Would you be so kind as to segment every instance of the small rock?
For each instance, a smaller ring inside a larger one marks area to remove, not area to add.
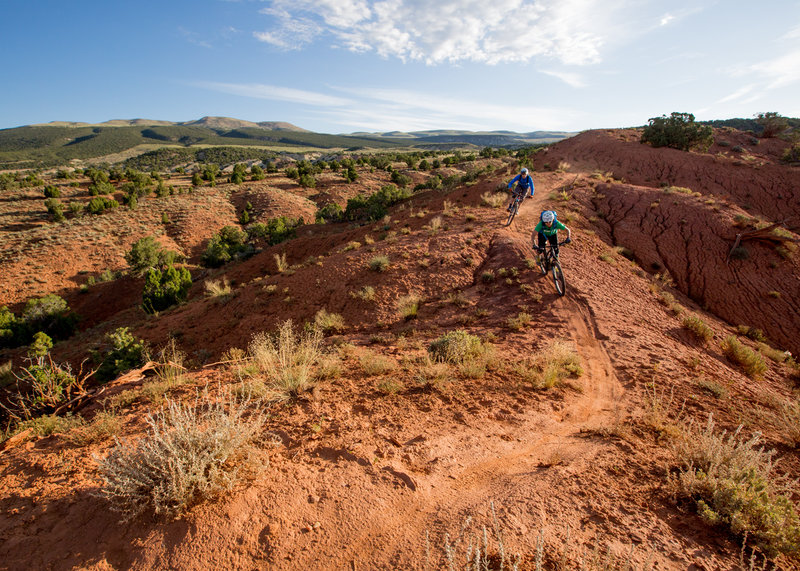
[[[309,503],[314,504],[318,503],[320,500],[319,496],[313,495],[314,494],[310,495],[309,494],[308,501]]]
[[[313,527],[314,530],[318,530],[321,528],[321,524],[319,521],[315,521],[317,522],[314,522]]]

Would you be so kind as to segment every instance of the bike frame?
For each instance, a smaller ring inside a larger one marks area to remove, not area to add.
[[[566,285],[565,280],[558,256],[555,254],[553,246],[548,240],[545,245],[545,250],[543,254],[537,253],[537,264],[544,275],[551,271],[558,296],[564,296],[566,292]],[[566,243],[563,241],[558,243],[559,247]]]

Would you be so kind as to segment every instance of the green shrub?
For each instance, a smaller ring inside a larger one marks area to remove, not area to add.
[[[186,300],[192,282],[189,270],[185,268],[179,268],[169,265],[163,271],[155,268],[148,270],[145,276],[145,283],[143,291],[143,308],[148,313],[154,313]]]
[[[58,199],[54,198],[49,198],[44,201],[45,206],[52,219],[56,222],[60,222],[66,219],[63,213],[63,205]]]
[[[669,117],[665,116],[648,119],[650,123],[644,129],[641,139],[641,143],[649,143],[654,147],[669,147],[681,150],[687,151],[694,147],[706,149],[713,143],[712,128],[708,125],[702,125],[695,123],[694,114],[673,112]]]
[[[30,358],[45,357],[53,346],[52,339],[46,334],[40,331],[34,334],[33,339],[27,353]]]
[[[237,163],[234,167],[231,175],[228,181],[234,184],[241,184],[245,181],[247,168],[245,164],[241,163]]]
[[[69,364],[63,365],[54,362],[46,350],[43,355],[27,357],[28,366],[20,368],[19,373],[15,375],[27,389],[26,393],[21,393],[11,396],[7,409],[16,419],[30,419],[45,413],[53,412],[57,407],[70,399],[74,393],[79,392],[83,386],[83,380],[74,375]],[[42,343],[41,348],[45,347],[47,343]],[[44,338],[39,337],[39,342]]]
[[[60,192],[59,188],[53,185],[46,185],[43,191],[45,198],[60,198]]]
[[[252,177],[250,178],[254,181],[264,180],[265,176],[263,169],[258,165],[255,164],[251,166],[250,170]]]
[[[88,189],[90,196],[106,195],[112,193],[115,189],[113,185],[107,181],[99,181],[89,185]]]
[[[101,196],[93,197],[86,207],[86,211],[92,214],[102,214],[107,209],[117,208],[119,204],[116,200]]]
[[[218,267],[232,260],[235,255],[245,252],[248,249],[245,243],[247,235],[241,230],[233,226],[225,226],[220,231],[212,236],[202,257],[202,264],[208,267]]]
[[[130,267],[132,272],[137,275],[142,275],[148,270],[152,268],[161,268],[173,264],[178,260],[179,256],[176,252],[164,248],[151,236],[147,236],[142,238],[133,244],[129,252],[125,255],[125,259]]]
[[[341,207],[336,203],[330,203],[317,210],[315,217],[315,222],[318,224],[323,224],[329,222],[338,222],[342,220],[344,216],[344,212]]]
[[[41,331],[56,339],[64,339],[72,335],[77,325],[78,316],[71,311],[66,301],[56,294],[49,294],[40,298],[28,300],[23,310],[19,324],[24,330],[20,344],[27,344],[35,332]]]
[[[112,380],[121,374],[144,364],[146,347],[144,341],[133,336],[127,327],[121,327],[106,335],[106,341],[111,345],[103,356],[102,361],[94,377],[100,382],[106,382]]]
[[[303,174],[298,177],[298,182],[302,187],[307,188],[315,188],[317,183],[315,177],[309,174]]]
[[[249,239],[263,239],[267,241],[269,245],[275,245],[287,240],[292,239],[296,237],[296,228],[303,223],[303,219],[294,219],[284,216],[269,219],[266,224],[262,223],[255,223],[248,227],[246,232]]]
[[[348,200],[344,215],[347,220],[377,220],[385,216],[388,211],[388,207],[411,196],[411,192],[405,189],[400,189],[393,185],[386,185],[376,192],[369,196],[360,195]]]
[[[788,163],[796,163],[800,162],[800,143],[796,143],[785,150],[781,160]]]

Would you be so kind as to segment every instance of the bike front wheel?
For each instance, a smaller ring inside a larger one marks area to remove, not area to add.
[[[552,266],[552,273],[554,281],[555,286],[559,296],[564,296],[566,292],[566,285],[565,280],[562,269],[559,262],[555,262]]]
[[[512,205],[506,224],[506,226],[509,226],[512,222],[516,215],[519,207],[519,203],[515,200]]]
[[[543,254],[537,254],[536,257],[536,262],[539,268],[542,273],[542,275],[547,275],[547,267],[545,258]]]

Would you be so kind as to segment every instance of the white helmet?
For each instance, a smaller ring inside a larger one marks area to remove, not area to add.
[[[522,176],[524,176],[528,175],[528,169],[525,167],[523,167],[520,172],[521,177]]]
[[[542,221],[545,223],[551,223],[553,222],[555,217],[553,212],[551,211],[544,211],[542,214]]]

